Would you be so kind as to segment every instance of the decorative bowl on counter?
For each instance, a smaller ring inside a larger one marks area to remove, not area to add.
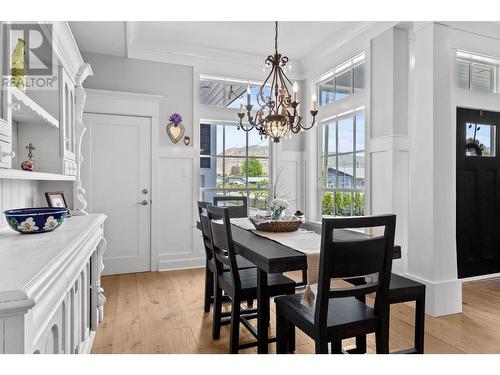
[[[257,215],[253,217],[249,217],[249,219],[258,231],[269,232],[290,232],[297,231],[302,222],[301,220],[294,216],[286,216],[279,220],[272,220],[271,215],[259,216],[261,215]]]
[[[60,226],[64,221],[69,211],[63,207],[43,207],[41,208],[29,208],[13,209],[4,211],[7,221],[10,227],[17,232],[25,234],[30,233],[39,233],[52,231]]]

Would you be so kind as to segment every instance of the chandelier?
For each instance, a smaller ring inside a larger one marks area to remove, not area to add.
[[[278,143],[282,137],[286,136],[290,132],[294,134],[306,130],[310,129],[314,126],[317,113],[318,113],[317,106],[316,95],[312,96],[311,108],[310,112],[312,116],[312,123],[308,126],[302,125],[302,118],[300,114],[300,102],[297,97],[298,87],[297,82],[292,83],[285,73],[289,59],[278,52],[278,23],[276,20],[275,25],[275,48],[274,55],[269,55],[265,61],[265,68],[272,67],[270,72],[260,88],[257,95],[257,103],[259,107],[254,117],[251,112],[253,107],[251,100],[251,90],[249,84],[247,88],[247,102],[246,106],[242,105],[244,100],[240,99],[239,123],[238,128],[248,132],[254,128],[258,131],[261,137],[271,137],[274,143]],[[265,97],[264,90],[270,81],[270,95]],[[242,122],[246,115],[249,125],[244,126]],[[293,94],[293,98],[287,85],[292,86]]]

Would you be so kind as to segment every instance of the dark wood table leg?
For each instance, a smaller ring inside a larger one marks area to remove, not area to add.
[[[268,335],[269,313],[269,302],[267,278],[267,273],[261,269],[257,269],[258,274],[257,277],[257,300],[258,320],[257,324],[258,338],[258,354],[268,354]]]

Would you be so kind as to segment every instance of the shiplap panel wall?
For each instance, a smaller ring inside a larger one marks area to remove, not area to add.
[[[38,181],[9,179],[0,179],[0,210],[1,214],[0,221],[0,226],[6,225],[5,215],[3,215],[3,211],[12,208],[36,207],[41,205],[41,195]]]

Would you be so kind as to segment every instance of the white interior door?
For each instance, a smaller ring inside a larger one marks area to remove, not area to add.
[[[88,133],[84,141],[84,159],[82,167],[82,178],[89,197],[89,213],[105,213],[108,217],[104,226],[104,235],[107,241],[107,247],[104,256],[105,274],[113,274],[150,271],[151,242],[150,237],[150,177],[151,169],[150,164],[151,156],[150,140],[151,122],[149,118],[113,115],[93,114],[84,114],[84,121],[88,127]]]

